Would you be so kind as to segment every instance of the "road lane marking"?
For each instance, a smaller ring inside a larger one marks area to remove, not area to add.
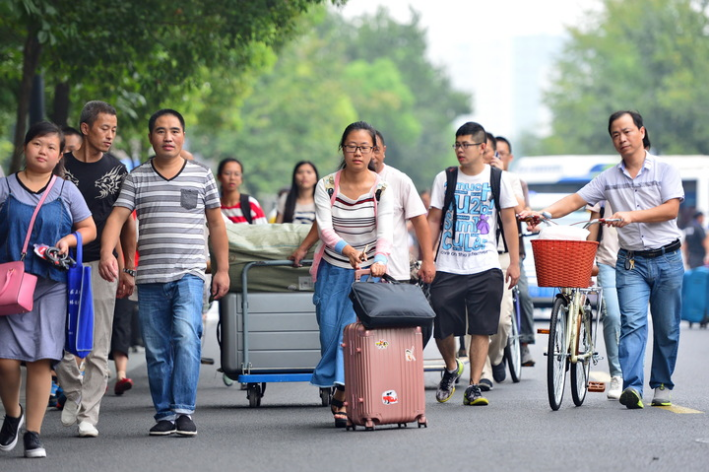
[[[669,411],[678,414],[703,414],[704,412],[689,408],[675,405],[671,406],[652,406],[652,407],[661,409]]]

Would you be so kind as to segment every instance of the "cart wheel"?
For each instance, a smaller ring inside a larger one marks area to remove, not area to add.
[[[249,383],[247,387],[247,398],[249,401],[249,407],[256,407],[260,406],[262,394],[261,387],[258,383]]]
[[[225,386],[229,387],[233,386],[234,382],[235,381],[225,374],[223,374],[222,379],[225,385]]]
[[[322,406],[326,407],[329,406],[332,398],[332,388],[320,388],[319,393],[320,391],[320,396],[322,404]]]

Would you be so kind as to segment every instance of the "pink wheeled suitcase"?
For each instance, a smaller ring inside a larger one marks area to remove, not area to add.
[[[346,401],[348,421],[347,430],[361,424],[368,430],[374,430],[375,425],[396,424],[400,427],[405,427],[407,423],[417,421],[419,428],[427,425],[425,414],[425,397],[422,332],[420,327],[387,328],[367,329],[359,322],[345,326],[343,339],[345,370]]]

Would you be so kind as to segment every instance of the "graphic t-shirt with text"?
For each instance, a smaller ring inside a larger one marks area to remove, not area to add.
[[[454,202],[457,207],[456,229],[455,240],[453,240],[452,224],[453,214],[449,209],[444,209],[444,223],[436,263],[437,270],[454,274],[473,274],[500,267],[496,240],[497,226],[497,214],[490,184],[490,168],[487,164],[480,174],[473,176],[458,172]],[[431,207],[442,209],[447,185],[445,171],[437,175],[432,186]],[[503,172],[500,185],[500,209],[515,207],[516,203],[509,177]]]

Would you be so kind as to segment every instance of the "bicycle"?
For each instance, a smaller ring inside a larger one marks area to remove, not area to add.
[[[537,240],[532,242],[539,287],[558,287],[559,291],[554,300],[549,329],[538,331],[549,335],[547,358],[547,388],[549,404],[552,410],[558,410],[561,406],[565,390],[566,372],[570,371],[572,400],[577,407],[582,405],[588,391],[601,392],[605,391],[605,383],[590,382],[590,365],[598,363],[601,359],[595,347],[603,301],[603,289],[598,285],[591,286],[591,275],[598,242],[559,240]],[[615,221],[610,219],[595,219],[585,223],[584,228],[594,224],[600,224]],[[597,300],[595,314],[590,299],[590,295],[595,295]],[[569,264],[576,260],[577,264]]]
[[[513,304],[513,310],[511,314],[512,322],[507,344],[504,350],[504,358],[509,368],[511,380],[515,383],[520,382],[522,370],[520,335],[521,319],[521,311],[519,297],[519,289],[517,285],[512,288]]]

